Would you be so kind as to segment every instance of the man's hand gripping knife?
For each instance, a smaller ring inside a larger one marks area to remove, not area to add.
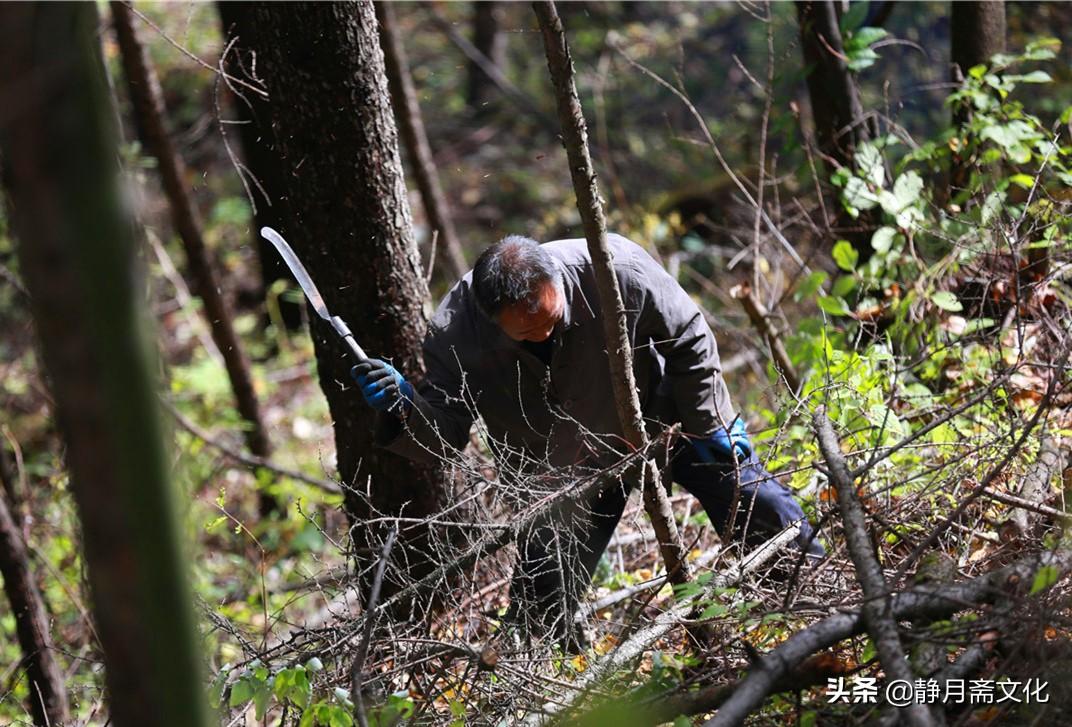
[[[728,461],[732,458],[740,463],[746,461],[752,454],[751,444],[741,417],[737,416],[729,427],[722,427],[706,438],[690,438],[689,441],[702,461],[709,464]]]
[[[375,410],[393,413],[403,418],[407,416],[412,405],[414,389],[401,373],[390,364],[380,359],[368,359],[351,368],[351,376],[358,385],[367,404]]]

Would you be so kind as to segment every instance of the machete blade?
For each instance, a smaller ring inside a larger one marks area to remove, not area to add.
[[[303,265],[289,245],[280,234],[271,227],[266,226],[261,228],[261,235],[275,247],[292,273],[308,299],[319,316],[326,320],[331,321],[331,316],[317,288]]]
[[[270,227],[266,226],[261,228],[261,235],[275,247],[292,273],[316,312],[321,318],[329,322],[336,332],[345,342],[354,358],[359,362],[367,360],[368,356],[354,338],[348,327],[341,317],[331,315],[322,297],[305,268],[292,249],[280,234]]]

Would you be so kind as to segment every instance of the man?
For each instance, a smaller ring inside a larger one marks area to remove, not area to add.
[[[447,295],[431,320],[424,344],[427,378],[416,388],[388,363],[373,359],[354,368],[353,374],[367,402],[379,411],[377,439],[386,448],[415,459],[449,457],[465,447],[476,414],[483,420],[502,482],[527,490],[553,487],[613,465],[621,459],[623,439],[614,403],[593,266],[583,238],[543,243],[512,235],[484,250],[473,269]],[[634,371],[643,413],[652,433],[670,423],[681,423],[685,436],[671,455],[672,480],[698,498],[719,533],[725,530],[738,480],[741,484],[735,534],[750,543],[761,542],[793,522],[801,525],[797,545],[811,556],[824,554],[796,499],[760,465],[723,381],[715,338],[689,295],[639,245],[614,234],[608,236],[634,351]],[[539,631],[568,635],[576,606],[623,512],[630,486],[608,488],[579,507],[528,529],[518,540],[520,556],[511,591],[513,612]]]

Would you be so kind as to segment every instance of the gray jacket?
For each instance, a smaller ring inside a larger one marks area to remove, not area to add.
[[[489,445],[502,466],[504,455],[524,469],[580,465],[605,466],[616,461],[623,441],[615,407],[592,262],[583,238],[549,242],[542,246],[560,266],[566,302],[564,317],[555,328],[551,367],[509,337],[479,310],[471,285],[471,272],[456,284],[441,303],[430,322],[423,347],[428,377],[418,386],[413,407],[403,427],[390,415],[381,415],[378,438],[384,447],[410,458],[427,460],[465,447],[476,414],[485,422]],[[643,413],[653,431],[660,424],[680,422],[687,433],[705,436],[732,422],[735,415],[723,377],[715,339],[697,306],[675,280],[637,244],[612,233],[609,238],[634,350],[634,370]]]

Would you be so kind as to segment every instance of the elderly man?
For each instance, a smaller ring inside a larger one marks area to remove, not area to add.
[[[454,286],[434,314],[423,346],[428,377],[416,388],[388,363],[375,359],[359,365],[352,372],[368,404],[378,410],[378,441],[387,448],[416,460],[448,456],[465,447],[475,415],[483,419],[503,480],[521,488],[536,487],[554,477],[577,478],[612,465],[621,458],[622,433],[615,408],[593,266],[583,238],[543,243],[512,235],[484,250],[472,271]],[[761,541],[792,523],[800,523],[799,547],[812,556],[824,553],[794,496],[765,470],[753,452],[741,418],[734,410],[722,375],[715,339],[700,310],[684,291],[639,245],[613,233],[609,238],[633,347],[636,382],[643,413],[652,432],[666,424],[681,423],[685,436],[671,455],[671,478],[697,498],[720,533],[725,529],[738,481],[740,485],[736,535],[750,542]],[[568,635],[574,610],[623,512],[629,486],[604,490],[581,507],[522,532],[512,589],[512,611],[538,631]]]

